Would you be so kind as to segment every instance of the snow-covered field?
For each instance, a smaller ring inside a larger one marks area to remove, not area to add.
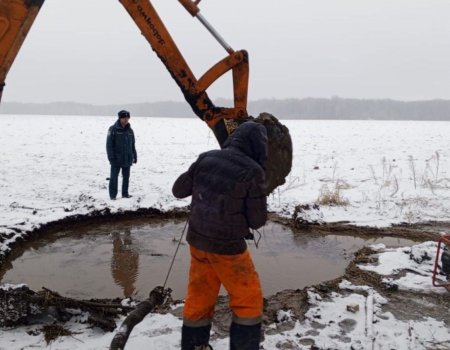
[[[0,119],[2,123],[0,165],[0,232],[29,231],[41,225],[70,215],[83,214],[108,207],[113,211],[150,207],[165,209],[188,204],[188,200],[178,201],[171,194],[171,187],[175,178],[191,164],[201,152],[218,147],[215,137],[204,124],[196,118],[184,119],[130,118],[137,138],[138,164],[131,169],[130,191],[135,197],[111,202],[107,190],[109,170],[105,149],[106,131],[116,118],[104,117],[6,116],[2,115]],[[325,222],[346,220],[361,225],[385,226],[393,223],[432,220],[446,220],[450,218],[450,122],[346,121],[285,121],[291,132],[294,150],[293,169],[284,186],[278,188],[270,198],[270,209],[274,211],[291,211],[295,204],[314,203],[327,190],[334,193],[338,188],[343,199],[348,201],[348,206],[322,207]]]
[[[189,200],[175,200],[171,194],[172,183],[201,152],[218,147],[213,135],[199,119],[165,119],[132,117],[130,121],[137,138],[138,163],[132,167],[130,185],[131,199],[120,199],[111,203],[107,191],[109,168],[105,152],[106,131],[116,118],[99,117],[9,116],[1,115],[2,128],[0,135],[0,238],[0,254],[7,251],[12,241],[43,224],[71,216],[109,208],[113,212],[153,207],[165,210],[189,204]],[[345,206],[320,206],[324,222],[348,221],[358,225],[387,226],[394,223],[434,220],[450,221],[450,122],[345,121],[283,121],[290,128],[294,149],[293,169],[285,184],[269,197],[270,210],[290,216],[295,204],[314,204],[327,193],[338,194]],[[279,342],[291,342],[294,349],[311,349],[299,340],[304,336],[315,340],[316,346],[333,349],[450,349],[450,332],[443,323],[430,318],[407,322],[396,320],[393,315],[380,312],[385,299],[371,289],[366,299],[360,294],[337,295],[330,301],[321,300],[311,289],[309,302],[313,304],[304,322],[282,335],[267,335],[264,344],[265,349],[276,349]],[[181,321],[172,316],[150,315],[133,331],[127,349],[178,349]],[[90,329],[73,321],[72,330],[84,329],[83,335],[62,338],[48,347],[54,349],[106,349],[113,335]],[[0,349],[24,349],[45,348],[43,337],[27,335],[25,328],[0,331]],[[360,302],[363,310],[368,301],[373,302],[373,315],[377,320],[368,332],[364,315],[372,313],[346,314],[345,305]],[[392,255],[373,268],[380,272],[396,268],[395,261],[402,261],[405,253],[399,250],[384,252]],[[348,334],[349,342],[333,336],[340,331],[339,317],[354,319],[355,325]],[[397,281],[402,288],[426,289],[435,292],[429,280],[413,283]],[[324,330],[311,332],[316,313],[321,313]],[[227,338],[213,343],[214,349],[227,349]],[[342,289],[360,289],[369,287],[345,285]],[[435,248],[433,242],[425,247],[433,255]],[[431,266],[422,266],[426,275]],[[429,347],[439,343],[446,347]]]

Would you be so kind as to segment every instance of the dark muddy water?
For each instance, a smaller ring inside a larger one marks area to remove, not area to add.
[[[79,298],[107,298],[133,296],[142,299],[148,297],[148,292],[158,285],[163,284],[185,222],[173,222],[151,223],[136,220],[78,228],[50,235],[26,244],[20,251],[16,250],[0,271],[0,281],[7,283],[27,283],[31,289],[37,290],[44,286],[67,296]],[[366,239],[344,236],[313,237],[306,235],[294,234],[290,229],[276,223],[270,223],[261,230],[262,236],[257,249],[252,241],[249,247],[261,280],[265,295],[270,295],[285,289],[297,289],[341,276],[352,257],[354,252],[366,245],[377,243],[383,243],[391,247],[413,245],[412,241],[396,238]],[[173,297],[180,299],[185,296],[189,263],[188,246],[184,240],[179,250],[167,284],[174,290]]]

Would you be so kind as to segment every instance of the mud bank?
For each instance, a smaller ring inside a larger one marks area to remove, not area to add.
[[[16,246],[20,246],[21,243],[32,240],[39,236],[49,234],[72,227],[79,227],[86,226],[108,222],[119,222],[125,220],[139,219],[146,218],[156,223],[158,220],[177,219],[186,219],[188,214],[188,207],[177,208],[166,211],[150,207],[116,212],[112,212],[109,208],[94,211],[86,215],[76,215],[68,216],[60,220],[42,224],[39,228],[29,231],[11,228],[13,232],[0,234],[0,244],[4,244],[7,247],[0,251],[0,265]],[[438,237],[440,232],[450,232],[450,222],[443,222],[431,221],[422,223],[393,225],[389,227],[354,226],[348,222],[327,223],[315,224],[317,223],[299,222],[294,218],[288,218],[281,216],[276,213],[272,213],[268,215],[272,221],[288,226],[300,234],[307,233],[310,235],[327,235],[331,234],[364,237],[393,237],[409,239],[414,241],[421,242],[428,240],[434,240]]]
[[[450,293],[443,294],[420,291],[399,290],[395,285],[383,283],[383,277],[374,272],[361,269],[360,264],[371,263],[376,264],[378,257],[374,250],[366,247],[359,250],[354,254],[342,276],[333,280],[299,289],[286,289],[265,298],[264,305],[264,332],[266,336],[292,331],[299,322],[304,321],[313,307],[309,295],[311,291],[320,296],[323,301],[332,300],[338,294],[344,296],[357,293],[364,298],[368,297],[367,290],[349,290],[341,286],[346,281],[358,286],[368,286],[388,301],[382,306],[383,310],[391,313],[399,320],[404,320],[408,322],[421,321],[428,317],[432,317],[450,327]],[[338,235],[357,237],[395,237],[420,242],[435,240],[441,232],[450,232],[450,223],[442,222],[430,222],[408,225],[397,225],[387,228],[380,228],[356,226],[345,223],[307,224],[284,218],[272,213],[269,220],[291,227],[295,235],[319,236]],[[75,216],[45,225],[27,234],[26,239],[21,239],[14,243],[12,252],[27,240],[32,240],[40,236],[54,233],[68,227],[78,228],[105,223],[139,220],[146,220],[157,223],[172,219],[187,219],[187,209],[164,212],[151,208],[113,214],[106,212],[97,212],[87,216]],[[227,337],[231,317],[226,296],[220,296],[216,308],[213,326],[213,340]],[[298,335],[298,341],[288,340],[277,345],[281,349],[295,349],[301,344],[318,350],[313,339],[324,327],[320,314],[316,315],[317,321],[307,333]],[[155,312],[163,314],[169,313],[181,318],[182,312],[182,300],[170,300]],[[337,321],[341,330],[339,341],[346,342],[352,327],[351,319]],[[118,299],[96,299],[95,302],[118,303]],[[440,345],[429,349],[440,349]],[[290,316],[282,316],[283,312]],[[55,320],[59,322],[64,322],[60,319]]]
[[[140,208],[136,210],[132,210],[113,212],[108,208],[94,211],[86,215],[72,215],[56,221],[42,224],[40,227],[30,231],[21,230],[16,228],[12,229],[15,233],[8,233],[0,234],[0,243],[6,243],[6,249],[0,251],[0,265],[12,252],[16,248],[25,242],[31,241],[43,235],[51,234],[71,227],[75,228],[82,227],[109,222],[119,222],[125,220],[129,220],[147,218],[153,222],[160,220],[175,219],[183,219],[187,217],[188,210],[185,208],[178,208],[166,211],[155,208]]]

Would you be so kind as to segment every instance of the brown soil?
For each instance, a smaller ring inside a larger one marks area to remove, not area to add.
[[[352,225],[348,222],[342,222],[319,224],[298,223],[289,218],[283,218],[275,214],[270,215],[271,220],[290,227],[295,232],[302,234],[307,233],[311,235],[342,235],[374,238],[383,237],[390,237],[403,238],[418,242],[422,242],[432,240],[436,240],[439,236],[439,232],[450,232],[450,222],[430,222],[411,224],[400,224],[389,227],[380,227],[382,228],[363,226],[358,226]]]

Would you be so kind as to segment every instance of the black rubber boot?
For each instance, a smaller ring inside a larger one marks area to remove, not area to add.
[[[196,349],[203,350],[212,349],[208,344],[210,336],[211,325],[200,327],[190,327],[183,324],[182,329],[181,349],[184,350],[198,350]]]
[[[233,322],[230,328],[230,350],[258,350],[260,342],[261,336],[261,323],[255,325],[249,326],[240,325]]]

